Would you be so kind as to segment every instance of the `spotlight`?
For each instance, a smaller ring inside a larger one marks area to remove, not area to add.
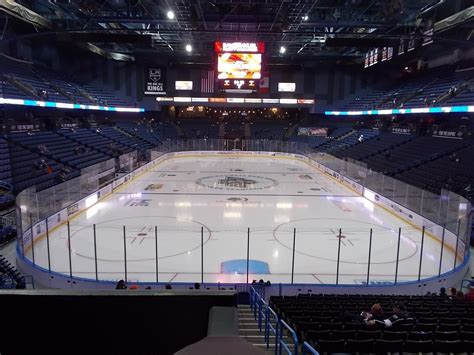
[[[192,50],[192,46],[189,44],[188,43],[185,47],[185,49],[187,52],[191,52]]]
[[[286,48],[283,46],[281,46],[280,49],[280,53],[283,54],[286,52]]]
[[[303,21],[307,21],[308,19],[308,15],[304,15],[302,18]]]
[[[169,19],[171,20],[175,18],[175,15],[173,11],[171,10],[170,9],[167,13],[168,20]]]

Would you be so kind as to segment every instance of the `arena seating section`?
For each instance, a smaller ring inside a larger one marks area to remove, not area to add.
[[[368,168],[396,178],[407,183],[438,194],[441,189],[445,188],[468,197],[474,197],[474,167],[469,163],[474,152],[474,142],[469,139],[453,139],[425,136],[418,136],[414,134],[404,134],[381,132],[368,129],[355,129],[343,127],[329,129],[328,137],[320,137],[298,136],[296,132],[290,139],[293,141],[306,143],[315,150],[328,153],[345,160],[355,160],[366,164]],[[361,134],[363,139],[359,141]]]
[[[21,273],[17,270],[15,266],[10,263],[6,258],[0,255],[0,289],[6,289],[11,288],[24,289],[26,286],[25,277],[21,275]]]
[[[201,119],[199,120],[182,120],[179,125],[184,131],[186,138],[195,138],[199,139],[208,138],[218,138],[219,125],[217,122],[210,120],[205,120]]]
[[[468,163],[473,150],[473,142],[469,140],[450,139],[424,136],[406,135],[387,133],[382,133],[360,143],[356,142],[349,146],[343,146],[338,150],[330,152],[336,156],[343,159],[348,158],[366,163],[368,168],[388,175],[415,186],[437,193],[444,187],[462,195],[469,195],[470,190],[469,186],[474,179],[474,168]]]
[[[359,95],[338,109],[345,110],[361,110],[402,108],[414,108],[438,106],[448,106],[472,104],[474,100],[474,68],[455,71],[448,70],[427,74],[409,79],[403,79],[400,84],[391,88],[379,89],[370,89],[362,95]]]
[[[8,143],[7,141],[1,138],[0,139],[0,180],[9,183],[11,183],[11,177],[10,160],[10,156],[9,152]]]
[[[346,352],[373,353],[401,352],[408,353],[458,353],[474,351],[474,304],[463,300],[459,301],[439,296],[358,295],[307,294],[301,294],[297,296],[271,296],[269,305],[297,332],[300,341],[309,341],[319,353],[342,353]],[[370,312],[371,306],[378,302],[389,316],[394,302],[404,305],[408,312],[408,318],[397,322],[391,327],[366,326],[358,317],[362,311]]]
[[[82,84],[72,79],[64,79],[64,74],[57,73],[47,68],[9,60],[5,58],[0,58],[0,97],[19,99],[30,99],[48,101],[69,103],[92,104],[111,106],[134,106],[133,102],[123,99],[114,97],[114,95],[94,86]]]
[[[102,125],[93,128],[65,129],[27,133],[9,133],[0,138],[0,180],[12,184],[16,192],[34,184],[39,191],[60,182],[58,172],[65,170],[67,179],[78,176],[83,168],[121,155],[136,150],[145,150],[158,146],[166,139],[180,139],[176,126],[169,123],[160,122],[152,127],[129,122],[120,122],[114,126]],[[468,163],[473,153],[474,147],[471,140],[446,139],[410,134],[381,133],[373,130],[341,127],[330,130],[329,137],[311,137],[294,135],[290,140],[308,143],[310,147],[319,151],[326,152],[343,159],[354,159],[367,164],[368,168],[381,172],[413,185],[438,193],[444,187],[460,194],[470,196],[474,174],[474,168]],[[185,133],[195,135],[196,125],[185,125]],[[34,168],[35,164],[42,159],[50,168]],[[275,131],[283,135],[285,129],[280,125],[275,127]],[[47,149],[42,151],[41,145]],[[0,197],[0,204],[4,201]]]
[[[154,130],[133,124],[124,124],[115,126],[100,126],[96,128],[62,129],[55,131],[46,131],[11,133],[0,139],[0,165],[4,167],[1,172],[2,181],[12,183],[15,191],[19,192],[27,187],[34,185],[40,190],[50,187],[62,181],[58,175],[62,170],[67,174],[62,178],[69,179],[80,176],[80,170],[88,166],[137,150],[145,150],[157,146],[161,141],[162,137],[158,130]],[[42,159],[44,162],[44,166],[37,165]]]
[[[282,140],[286,131],[288,128],[288,124],[285,122],[278,122],[261,121],[257,120],[251,123],[251,133],[253,138],[258,139],[263,139]]]

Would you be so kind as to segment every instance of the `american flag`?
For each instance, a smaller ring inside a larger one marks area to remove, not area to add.
[[[202,71],[201,74],[201,92],[204,93],[214,93],[214,71]]]

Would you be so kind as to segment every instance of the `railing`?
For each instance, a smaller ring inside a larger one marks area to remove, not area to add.
[[[401,219],[408,221],[405,225],[395,225],[392,232],[377,231],[367,227],[360,228],[331,226],[331,238],[336,241],[324,257],[329,259],[303,267],[298,266],[305,245],[312,245],[311,237],[321,232],[317,221],[309,226],[284,223],[276,230],[231,230],[239,234],[242,259],[247,261],[238,273],[240,277],[237,282],[248,282],[250,276],[259,274],[249,258],[252,253],[254,233],[268,233],[286,242],[287,246],[279,251],[288,252],[289,262],[280,269],[286,278],[273,279],[269,272],[269,281],[296,284],[308,283],[304,277],[310,271],[319,272],[321,265],[330,267],[330,272],[319,276],[319,283],[326,285],[361,285],[370,286],[406,284],[431,280],[457,272],[469,261],[469,250],[467,246],[471,226],[470,203],[456,194],[446,191],[440,196],[419,189],[370,170],[360,164],[341,160],[327,154],[310,152],[307,145],[302,143],[260,140],[254,141],[208,140],[167,141],[161,148],[150,153],[152,159],[167,158],[166,151],[173,157],[207,154],[201,151],[237,150],[252,151],[245,154],[263,157],[290,157],[319,169],[324,175],[353,190],[360,196],[365,208],[372,210],[378,205]],[[116,165],[112,159],[110,167],[108,161],[98,167],[83,169],[82,176],[37,193],[33,188],[28,188],[17,196],[17,203],[19,234],[19,257],[32,267],[44,272],[86,282],[111,282],[123,277],[116,272],[123,269],[125,280],[131,275],[126,256],[127,247],[124,241],[130,226],[120,225],[124,238],[115,238],[112,246],[116,251],[117,268],[112,275],[105,270],[109,267],[96,257],[106,252],[93,241],[106,233],[107,226],[91,224],[81,230],[83,239],[90,243],[91,258],[84,258],[80,273],[78,265],[74,270],[69,261],[75,254],[68,255],[80,238],[72,238],[77,231],[70,231],[68,223],[70,219],[81,211],[89,211],[87,207],[140,174],[143,170],[137,169],[131,175],[114,180],[107,192],[98,190],[111,174],[102,175]],[[201,256],[195,258],[194,273],[185,281],[213,283],[203,261],[207,254],[203,228],[191,224],[186,236],[192,240]],[[157,246],[155,252],[151,253],[150,259],[155,267],[143,277],[135,278],[136,282],[159,283],[159,271],[167,268],[168,259],[160,258]],[[392,259],[393,268],[379,276],[385,269],[384,263],[376,260],[375,251],[383,247],[385,242],[392,240],[395,246],[396,257]],[[50,248],[49,239],[53,226],[62,226],[60,232],[71,241],[66,248]],[[173,230],[167,227],[168,221],[152,221],[151,242],[158,246],[157,238],[172,234]],[[351,234],[363,254],[356,257],[344,244],[345,240],[350,248]],[[416,252],[411,264],[401,262],[403,257],[412,254],[412,245]],[[430,237],[440,243],[423,243]],[[218,156],[234,154],[230,152],[221,152]],[[56,260],[52,271],[50,259]],[[414,240],[413,244],[408,240],[410,236]],[[58,269],[70,271],[60,273]],[[421,250],[414,242],[421,244]],[[137,204],[141,201],[130,201]]]
[[[279,325],[280,324],[279,338],[278,342],[279,346],[278,345],[279,350],[278,354],[282,354],[282,349],[285,349],[287,353],[291,355],[292,354],[297,355],[298,353],[298,341],[296,333],[286,322],[280,319]],[[290,334],[292,338],[293,342],[293,347],[294,351],[293,353],[290,347],[291,345],[286,344],[283,338],[284,330],[285,328]]]
[[[278,324],[279,320],[278,316],[275,311],[269,307],[267,307],[267,315],[266,319],[267,319],[265,330],[265,338],[267,346],[267,350],[269,348],[271,335],[274,334],[275,338],[275,348],[277,348],[278,342],[279,333]]]
[[[319,355],[319,353],[310,345],[306,342],[304,342],[302,346],[302,355],[312,354],[315,355]]]
[[[253,312],[255,321],[256,319],[261,333],[263,324],[264,337],[266,344],[266,348],[270,349],[270,340],[273,333],[275,336],[275,354],[281,355],[284,349],[289,355],[298,355],[299,351],[299,344],[296,332],[283,320],[279,318],[276,312],[268,305],[255,288],[251,285],[250,290],[250,307]],[[317,351],[305,342],[302,348],[303,354],[311,353],[309,354],[319,355]],[[285,332],[289,333],[292,344],[287,344],[284,338]]]

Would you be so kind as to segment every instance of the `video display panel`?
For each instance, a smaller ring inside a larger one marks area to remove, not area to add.
[[[262,55],[258,53],[218,53],[218,79],[261,79]]]

